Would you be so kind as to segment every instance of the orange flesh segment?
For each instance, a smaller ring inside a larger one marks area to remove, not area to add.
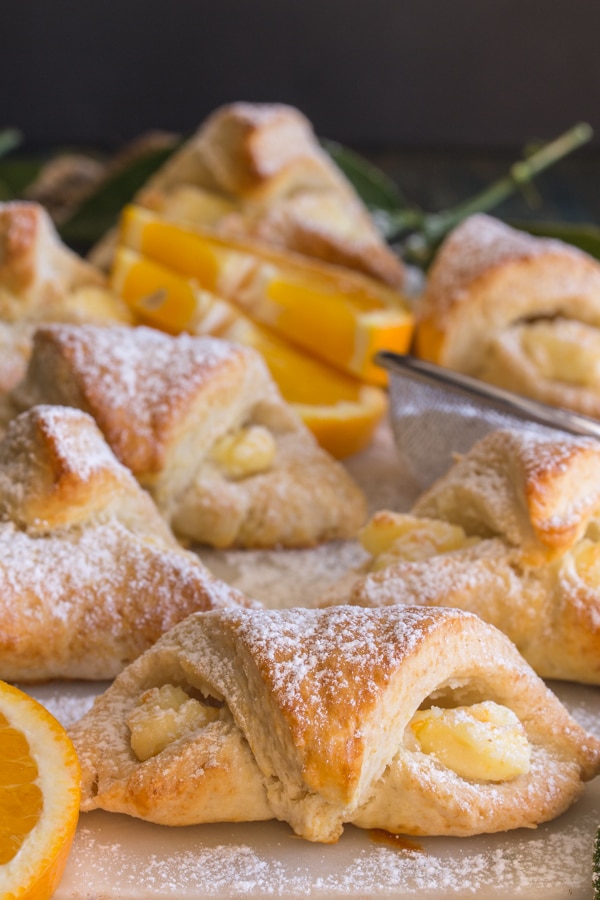
[[[24,734],[11,726],[5,716],[0,712],[0,743],[2,747],[2,766],[0,770],[0,866],[8,863],[17,853],[26,837],[39,821],[43,803],[42,793],[38,785],[34,783],[38,776],[37,764],[31,755],[29,745]]]

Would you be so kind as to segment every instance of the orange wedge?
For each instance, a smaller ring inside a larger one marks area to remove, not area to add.
[[[298,346],[345,372],[373,384],[386,384],[386,373],[372,362],[375,353],[382,348],[404,353],[409,348],[414,328],[414,317],[403,297],[390,288],[355,272],[249,242],[226,240],[203,228],[177,225],[142,207],[128,206],[121,217],[120,243],[195,281],[201,287],[235,303],[255,321],[267,326]]]
[[[209,292],[200,290],[194,280],[185,278],[130,250],[120,247],[115,256],[111,277],[111,285],[137,315],[140,321],[173,333],[182,330],[220,336],[254,348],[262,355],[284,398],[295,407],[320,444],[337,458],[348,456],[367,446],[377,425],[387,410],[387,396],[381,388],[367,385],[302,351],[264,326],[255,323],[232,306]]]
[[[338,460],[358,452],[368,445],[378,424],[387,410],[387,395],[381,388],[362,383],[299,351],[277,335],[245,318],[238,318],[228,330],[226,336],[230,339],[252,347],[261,353],[284,398],[292,404],[321,446]]]
[[[5,900],[47,900],[54,893],[63,874],[78,821],[80,793],[80,770],[74,747],[64,729],[43,706],[13,686],[0,681],[0,896]]]

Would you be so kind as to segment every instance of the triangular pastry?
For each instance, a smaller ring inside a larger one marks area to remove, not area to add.
[[[23,376],[30,347],[30,333],[34,324],[43,321],[95,322],[99,323],[130,322],[131,316],[122,300],[108,289],[105,276],[93,266],[81,259],[62,243],[48,214],[41,205],[30,202],[9,202],[0,204],[0,393],[12,388]]]
[[[21,408],[44,402],[77,406],[92,414],[119,460],[130,469],[153,496],[162,514],[181,537],[219,547],[304,546],[328,539],[353,537],[365,516],[365,498],[343,467],[322,450],[301,420],[283,400],[258,352],[220,339],[182,335],[175,337],[147,328],[104,328],[50,325],[37,329],[27,376],[13,396]]]
[[[230,610],[190,616],[123,672],[70,732],[82,766],[82,810],[105,809],[171,825],[278,818],[289,823],[298,834],[312,841],[335,842],[346,823],[412,834],[468,835],[534,826],[563,812],[600,769],[600,741],[586,733],[535,674],[504,635],[475,616],[452,609],[335,607],[330,609]]]
[[[414,351],[422,358],[552,405],[565,407],[590,416],[600,417],[600,262],[573,246],[555,239],[536,237],[515,229],[487,215],[478,214],[461,223],[443,243],[430,270],[424,295],[421,299]]]
[[[40,405],[12,420],[0,448],[0,679],[34,681],[56,678],[109,679],[146,649],[163,633],[191,612],[251,602],[215,579],[195,555],[181,549],[151,500],[109,448],[91,417],[79,410]]]
[[[503,430],[486,435],[419,498],[408,515],[380,510],[363,529],[362,542],[372,557],[361,570],[351,573],[325,595],[323,603],[348,603],[370,606],[397,604],[459,607],[476,613],[507,633],[540,676],[600,684],[600,443],[592,439],[577,438],[550,432],[537,434]]]
[[[217,109],[202,124],[197,131],[150,179],[136,197],[136,203],[158,211],[175,221],[193,223],[215,229],[220,235],[250,238],[359,271],[397,288],[404,282],[404,267],[379,233],[367,209],[350,183],[320,145],[308,120],[295,108],[282,104],[233,103]],[[107,254],[107,243],[103,243],[92,257],[101,260]]]

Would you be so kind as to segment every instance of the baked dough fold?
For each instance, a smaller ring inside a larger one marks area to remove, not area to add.
[[[220,547],[306,546],[328,539],[353,537],[365,518],[365,497],[343,467],[318,446],[315,439],[280,394],[258,352],[220,339],[185,335],[175,337],[144,327],[134,328],[52,325],[38,328],[26,378],[11,395],[16,407],[23,409],[40,403],[67,404],[91,413],[116,455],[151,493],[164,517],[183,538]]]
[[[600,742],[585,733],[501,633],[472,615],[452,609],[339,607],[323,610],[218,611],[188,617],[127,669],[70,730],[82,765],[82,810],[101,808],[172,825],[230,820],[241,821],[277,818],[288,822],[298,834],[312,841],[335,842],[346,822],[407,833],[464,835],[533,826],[562,812],[580,793],[583,781],[595,776],[600,765]],[[408,725],[417,709],[436,703],[441,707],[476,703],[484,699],[509,708],[519,720],[531,749],[530,770],[509,780],[491,783],[459,776],[413,742]],[[132,750],[132,735],[140,706],[154,703],[154,724],[159,726],[165,709],[155,698],[165,686],[185,692],[189,702],[209,711],[199,724],[182,730],[142,761]]]
[[[600,351],[600,264],[589,255],[559,240],[536,237],[514,229],[489,216],[478,213],[459,225],[443,243],[431,268],[421,304],[415,338],[415,352],[420,357],[549,404],[565,407],[584,414],[600,418],[600,378],[596,364]]]
[[[251,603],[238,592],[217,581],[195,555],[181,549],[147,493],[116,459],[90,416],[78,410],[40,405],[12,420],[0,448],[0,678],[25,682],[57,678],[110,679],[153,643],[160,635],[193,611]]]
[[[600,684],[600,444],[592,439],[577,438],[550,432],[539,435],[507,430],[489,433],[420,496],[407,516],[381,509],[364,529],[363,538],[372,557],[361,570],[350,573],[329,591],[322,602],[377,606],[395,604],[458,607],[476,613],[505,632],[542,677]]]
[[[99,323],[128,323],[132,319],[123,301],[108,289],[105,276],[93,266],[81,259],[62,243],[49,216],[43,207],[34,202],[16,202],[0,203],[0,393],[10,390],[24,374],[31,343],[31,331],[35,324],[44,321],[94,322]]]
[[[350,183],[319,144],[309,121],[295,108],[282,104],[233,103],[217,109],[202,124],[194,136],[183,145],[149,181],[136,198],[136,203],[160,212],[172,219],[212,227],[221,235],[249,238],[359,271],[399,289],[404,281],[404,267],[380,235],[369,213]]]

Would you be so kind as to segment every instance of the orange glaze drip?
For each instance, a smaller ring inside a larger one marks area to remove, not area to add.
[[[421,846],[414,842],[409,840],[401,835],[389,832],[383,829],[378,829],[369,829],[368,833],[371,840],[377,843],[387,844],[398,849],[421,853],[425,852]]]

